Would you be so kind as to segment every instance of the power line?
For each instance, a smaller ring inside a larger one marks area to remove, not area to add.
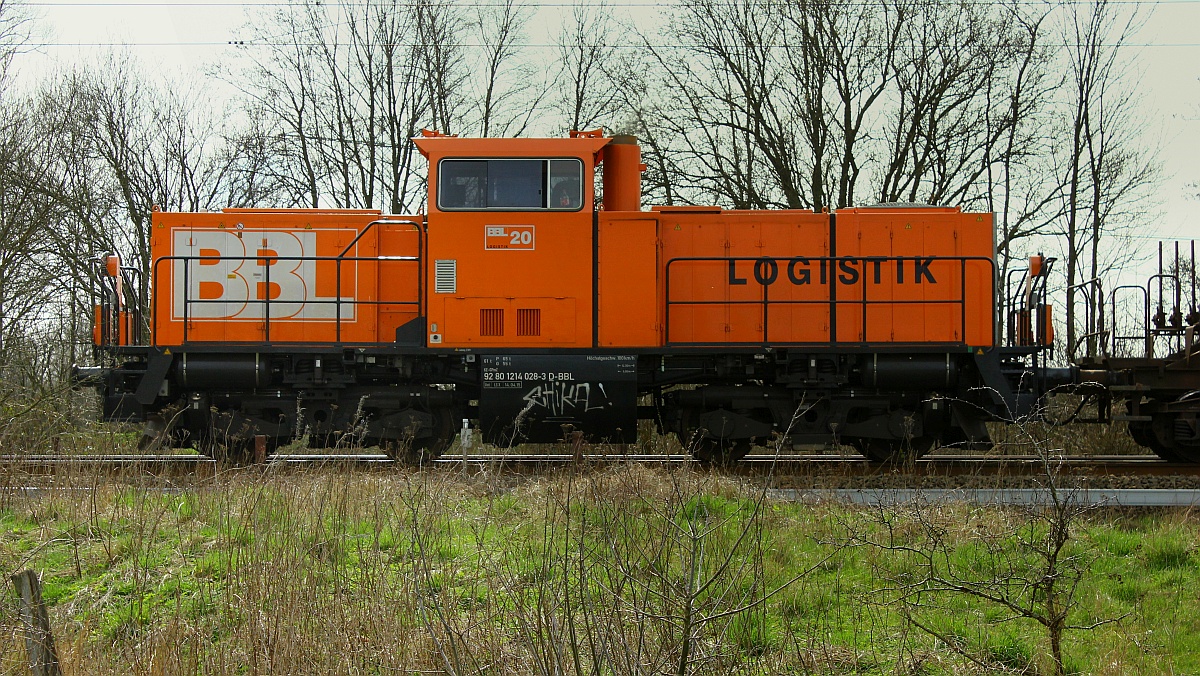
[[[235,39],[223,41],[168,42],[32,42],[22,43],[22,47],[53,48],[107,47],[146,47],[150,48],[173,47],[207,47],[224,46],[247,47],[318,47],[327,44],[323,42],[263,42]],[[1172,43],[1122,43],[1101,43],[1099,47],[1112,48],[1200,48],[1200,42]],[[595,45],[599,47],[617,49],[643,49],[647,48],[670,49],[696,49],[697,45],[663,44],[614,44]],[[438,43],[440,47],[486,48],[493,45],[478,43]],[[514,47],[539,49],[561,47],[557,44],[545,43],[513,44]],[[378,43],[378,47],[427,47],[422,43]],[[756,48],[775,49],[801,49],[799,45],[778,44],[774,45],[755,45]],[[1063,43],[1042,43],[1042,46],[1059,48],[1086,47],[1091,45]]]
[[[242,7],[246,8],[299,6],[303,3],[281,1],[261,2],[239,2],[235,1],[211,2],[158,2],[111,1],[103,2],[16,2],[14,6],[61,8],[74,7],[118,7],[157,8],[191,7],[200,8],[223,7]],[[1136,6],[1191,5],[1200,4],[1200,0],[1108,0],[1107,4]],[[354,7],[389,6],[402,7],[422,6],[426,3],[403,2],[342,1],[331,6]],[[518,8],[573,8],[583,4],[579,2],[524,2],[513,4]],[[649,0],[645,2],[603,2],[604,8],[655,8],[661,6],[660,2]],[[502,2],[454,2],[455,7],[506,7]],[[839,3],[843,6],[878,7],[878,2],[863,2],[856,0]],[[991,0],[956,0],[953,4],[995,5]],[[1090,4],[1095,0],[1059,0],[1059,5],[1075,5]],[[1017,0],[1012,4],[1027,5],[1043,5],[1042,0]],[[732,6],[741,3],[729,2],[713,2],[711,6]]]

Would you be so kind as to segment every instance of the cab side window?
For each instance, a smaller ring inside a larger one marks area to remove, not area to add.
[[[536,209],[545,207],[545,180],[544,175],[545,161],[537,160],[492,160],[488,163],[489,208],[517,208]]]
[[[439,175],[439,202],[442,208],[477,209],[486,207],[485,199],[488,170],[486,161],[454,161],[441,163]]]
[[[581,165],[577,160],[549,160],[549,180],[551,191],[551,201],[548,208],[555,209],[578,209],[582,203],[581,183],[580,179]]]
[[[439,163],[437,194],[438,209],[445,210],[579,210],[582,206],[582,162],[577,159],[444,159]]]

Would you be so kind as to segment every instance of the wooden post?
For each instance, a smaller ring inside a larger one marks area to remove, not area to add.
[[[260,465],[265,464],[267,456],[267,437],[264,435],[255,435],[254,440],[254,462]]]
[[[24,625],[27,652],[31,676],[61,676],[47,611],[42,599],[40,582],[35,572],[31,570],[26,570],[11,577],[17,592],[19,607],[18,611]]]

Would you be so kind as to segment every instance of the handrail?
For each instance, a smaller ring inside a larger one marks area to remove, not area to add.
[[[677,345],[670,338],[672,306],[735,305],[762,305],[763,341],[707,341],[687,344],[759,344],[765,347],[780,343],[771,341],[769,331],[769,310],[771,305],[828,305],[833,313],[838,306],[861,304],[862,308],[861,340],[846,341],[838,339],[836,323],[831,321],[827,345],[866,343],[868,306],[899,305],[957,305],[960,309],[960,334],[962,341],[954,345],[966,345],[966,289],[967,263],[984,263],[990,269],[993,292],[987,295],[993,299],[988,314],[990,325],[989,335],[995,338],[996,325],[994,293],[997,272],[994,259],[984,256],[792,256],[723,256],[674,257],[666,261],[664,278],[665,316],[664,341],[666,345]],[[770,284],[760,284],[763,298],[747,300],[674,300],[671,295],[672,268],[678,264],[693,262],[708,262],[769,261],[778,269],[781,261],[787,264],[798,258],[808,262],[825,262],[830,276],[830,282],[827,286],[828,297],[809,300],[772,300],[769,296]],[[846,286],[850,288],[861,287],[861,298],[850,299],[837,297],[832,290],[839,284],[835,278],[841,262],[903,262],[908,261],[959,262],[959,295],[957,299],[925,299],[917,300],[869,299],[867,277],[865,267],[855,283]]]
[[[335,265],[336,279],[336,287],[335,298],[339,299],[335,312],[335,342],[341,343],[341,264],[347,254],[361,239],[368,232],[377,224],[388,225],[396,225],[405,224],[415,226],[418,234],[418,270],[417,293],[418,315],[421,315],[421,304],[423,296],[423,283],[425,271],[422,261],[424,252],[424,242],[425,232],[421,223],[407,219],[377,219],[368,223],[338,255]],[[378,257],[381,261],[384,257]]]
[[[1153,338],[1148,332],[1139,334],[1121,335],[1118,326],[1116,314],[1117,310],[1117,298],[1118,292],[1132,290],[1139,292],[1143,297],[1142,327],[1148,328],[1149,318],[1150,297],[1148,288],[1140,285],[1120,285],[1113,288],[1110,293],[1111,322],[1112,330],[1110,335],[1111,341],[1110,354],[1118,355],[1118,341],[1133,340],[1145,340],[1146,356],[1152,356],[1153,350]]]
[[[378,219],[369,222],[343,250],[338,256],[343,258],[363,236],[377,224],[386,225],[397,225],[404,224],[416,226],[420,237],[424,232],[422,224],[418,222],[406,219]]]
[[[1081,339],[1087,339],[1087,358],[1093,358],[1097,357],[1096,347],[1099,346],[1102,351],[1102,356],[1107,356],[1105,341],[1104,303],[1103,282],[1099,277],[1094,278],[1068,286],[1066,290],[1068,295],[1077,290],[1083,297],[1085,310],[1084,315],[1085,332],[1077,337]],[[1093,286],[1095,290],[1095,306],[1093,302]],[[1074,346],[1077,350],[1079,344],[1077,341]],[[1074,354],[1070,354],[1070,359],[1074,359]]]
[[[141,270],[131,266],[118,266],[117,277],[106,275],[104,259],[92,261],[94,278],[91,295],[92,307],[99,306],[98,325],[93,347],[94,357],[99,358],[98,350],[104,347],[116,347],[126,345],[139,345],[143,334],[144,309],[141,300]]]

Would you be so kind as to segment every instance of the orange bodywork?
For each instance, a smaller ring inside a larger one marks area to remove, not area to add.
[[[634,187],[642,168],[636,145],[588,134],[566,139],[471,139],[431,136],[414,140],[430,162],[428,215],[387,217],[375,211],[323,210],[234,210],[201,214],[153,213],[153,341],[160,346],[187,342],[388,344],[397,341],[397,329],[416,327],[424,347],[436,349],[558,348],[653,348],[675,345],[938,344],[986,347],[995,344],[992,216],[936,207],[848,209],[833,214],[804,211],[729,211],[714,207],[662,207],[643,212]],[[464,194],[464,171],[495,172],[498,180],[510,178],[493,161],[544,160],[544,183],[527,187],[544,208],[475,208]],[[578,166],[579,198],[552,196],[555,168]],[[607,204],[597,208],[593,190],[602,161]],[[443,160],[461,160],[444,171],[456,195],[438,195]]]
[[[154,345],[177,345],[187,342],[275,343],[375,343],[394,339],[395,328],[419,315],[420,247],[420,217],[382,216],[376,211],[324,210],[226,210],[219,213],[153,213],[151,287],[154,291],[151,327]]]
[[[991,214],[963,213],[957,208],[866,208],[837,211],[838,256],[855,260],[848,267],[857,268],[863,279],[856,285],[839,285],[838,305],[847,308],[839,313],[838,340],[877,343],[963,343],[973,346],[991,346],[994,341],[994,316],[995,280],[993,226]],[[851,275],[839,271],[839,280]]]

